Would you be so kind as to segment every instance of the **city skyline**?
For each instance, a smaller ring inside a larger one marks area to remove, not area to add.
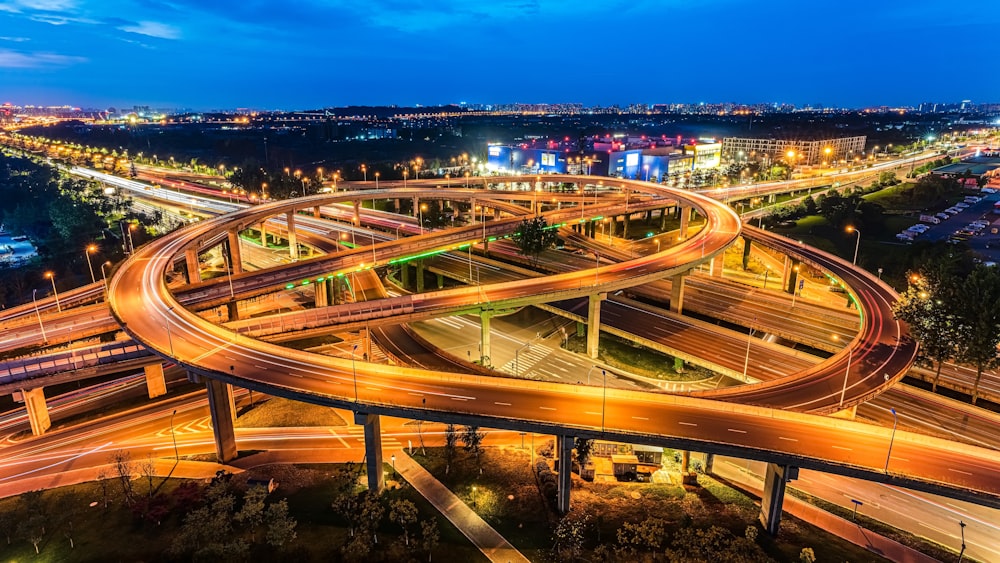
[[[295,109],[351,105],[435,105],[453,103],[581,103],[588,106],[636,103],[780,103],[834,107],[915,106],[927,100],[989,102],[999,83],[994,76],[974,72],[976,56],[989,53],[988,29],[1000,20],[1000,10],[993,6],[955,5],[944,11],[932,1],[867,5],[865,13],[782,3],[763,10],[737,2],[717,1],[700,4],[633,2],[575,3],[570,8],[539,2],[502,2],[484,6],[445,2],[429,7],[384,2],[359,6],[333,2],[308,2],[280,8],[221,3],[115,1],[101,4],[84,0],[14,0],[0,3],[0,24],[7,30],[0,39],[0,100],[18,104],[104,106],[141,104],[202,110],[222,108]],[[948,79],[949,69],[970,79]]]

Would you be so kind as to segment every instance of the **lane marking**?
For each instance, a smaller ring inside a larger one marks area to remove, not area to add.
[[[545,410],[555,411],[557,409],[550,407],[539,407],[540,409]]]
[[[680,421],[681,422],[677,422],[681,425],[696,427],[699,425],[697,423],[693,423]]]
[[[972,476],[973,474],[969,472],[964,471],[951,468],[948,468],[948,470],[957,473],[969,476]]]
[[[741,433],[746,434],[747,432],[748,431],[737,429],[735,429],[729,428],[728,431],[737,433]]]
[[[462,401],[468,401],[469,399],[462,397],[451,397],[450,396],[451,400]]]
[[[779,439],[782,440],[794,442],[798,442],[798,439],[783,437],[784,436],[779,436]]]
[[[603,413],[594,412],[590,411],[586,411],[585,414],[596,415],[594,416],[599,416]]]
[[[648,421],[649,419],[646,417],[642,417],[634,416],[631,418],[638,420]]]
[[[495,405],[507,406],[511,406],[511,403],[503,402],[494,402]]]
[[[846,451],[852,451],[852,448],[849,448],[841,446],[833,445],[832,448],[838,449]]]

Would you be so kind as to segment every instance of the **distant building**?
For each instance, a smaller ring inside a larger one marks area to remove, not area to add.
[[[795,164],[818,165],[825,161],[842,160],[850,160],[865,153],[866,136],[808,140],[796,139],[752,138],[724,138],[721,147],[721,155],[730,160],[759,159],[766,157],[773,160],[786,158],[789,152],[793,152]]]

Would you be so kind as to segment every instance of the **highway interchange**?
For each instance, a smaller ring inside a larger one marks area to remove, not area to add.
[[[567,427],[583,433],[603,431],[635,437],[666,433],[673,444],[686,442],[712,452],[711,443],[741,447],[751,441],[751,449],[775,451],[797,458],[842,442],[835,432],[830,432],[829,444],[819,437],[827,425],[814,420],[808,425],[798,418],[786,419],[782,429],[769,428],[756,420],[757,413],[738,413],[739,407],[723,415],[734,428],[722,429],[718,420],[712,420],[717,405],[681,399],[667,414],[662,406],[673,402],[659,397],[654,400],[625,391],[609,391],[598,404],[599,389],[539,384],[529,387],[504,382],[502,396],[465,376],[423,373],[413,370],[357,369],[362,382],[358,394],[351,396],[349,362],[320,358],[254,342],[209,324],[180,308],[161,280],[185,242],[150,246],[129,262],[145,267],[122,267],[112,280],[112,302],[134,314],[145,309],[144,317],[126,316],[127,329],[162,354],[177,346],[173,355],[193,371],[230,380],[236,372],[236,383],[324,403],[350,407],[353,400],[363,405],[414,412],[424,408],[478,415],[489,425],[514,418],[546,428]],[[628,288],[643,280],[667,274],[713,255],[739,232],[739,227],[721,225],[722,214],[708,217],[714,223],[684,244],[674,248],[670,259],[653,256],[582,272],[550,276],[537,282],[531,290],[499,284],[468,290],[452,290],[438,300],[464,299],[475,293],[497,302],[518,306],[541,290],[568,297]],[[901,433],[892,454],[893,466],[913,477],[921,476],[930,481],[952,470],[952,461],[933,466],[909,462],[923,454],[927,444],[908,444]],[[815,457],[854,468],[879,468],[884,460],[885,433],[875,432],[870,440],[855,443],[854,453]],[[885,372],[880,364],[851,380],[852,403],[856,403],[883,387],[886,381],[865,382]],[[828,401],[841,391],[831,375],[827,383],[814,388],[815,397],[798,403],[799,410],[808,410],[809,401]],[[878,290],[877,284],[863,276],[843,275],[845,283],[854,289]],[[407,396],[394,397],[387,407],[383,390],[397,388],[401,380],[410,385]],[[958,481],[973,482],[980,469],[971,464],[961,477],[948,476]],[[841,374],[850,360],[840,353],[831,363]],[[271,209],[255,213],[283,214],[280,202]],[[258,220],[251,210],[243,220],[247,225]],[[879,304],[872,302],[865,307],[885,315]],[[188,227],[188,232],[212,224],[211,220]],[[796,440],[809,443],[809,449],[791,446]],[[379,262],[392,255],[378,250]],[[855,351],[854,361],[871,350]],[[785,442],[778,448],[760,444]],[[848,431],[863,432],[846,423]],[[418,413],[433,419],[433,412]],[[904,369],[892,372],[894,380]],[[871,382],[870,388],[854,390]],[[988,462],[981,470],[991,471]]]

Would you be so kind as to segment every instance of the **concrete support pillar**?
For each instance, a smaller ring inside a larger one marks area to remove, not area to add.
[[[356,227],[360,226],[360,213],[359,209],[360,205],[360,200],[355,200],[353,203],[353,211],[352,222]]]
[[[490,322],[492,315],[492,311],[483,310],[480,314],[481,326],[480,359],[483,366],[488,367],[491,365],[491,361],[490,357],[491,353],[490,342]]]
[[[744,244],[742,260],[742,266],[745,271],[749,267],[749,262],[752,246],[751,240],[745,237],[743,238]]]
[[[260,224],[259,228],[261,237],[260,235],[261,246],[266,249],[268,247],[267,236],[267,226],[265,221]]]
[[[710,276],[715,277],[723,277],[724,259],[724,252],[721,252],[715,256],[710,263]]]
[[[609,219],[611,219],[609,223],[609,234],[611,237],[615,236],[616,229],[617,225],[617,217],[613,216]]]
[[[45,431],[51,427],[51,422],[44,394],[44,390],[41,386],[30,390],[22,390],[14,393],[14,400],[19,402],[23,401],[25,405],[31,429],[33,435],[38,436],[42,435]]]
[[[688,238],[688,229],[690,218],[690,208],[686,206],[680,206],[680,217],[679,238],[682,240]]]
[[[761,500],[761,506],[760,521],[766,532],[773,536],[778,534],[786,483],[798,478],[798,467],[781,465],[770,463],[767,466],[764,487]]]
[[[167,393],[162,363],[150,364],[144,367],[144,373],[148,396],[152,399],[163,395]]]
[[[671,287],[670,310],[677,314],[683,314],[684,285],[685,285],[684,279],[687,273],[683,273],[673,276],[671,279]]]
[[[574,445],[574,437],[557,435],[556,438],[557,443],[558,467],[557,490],[557,509],[559,513],[564,514],[568,513],[570,509],[570,501],[572,458],[572,452]]]
[[[783,258],[782,271],[782,276],[781,287],[787,288],[788,283],[789,279],[789,275],[791,271],[791,264],[792,260],[789,256],[785,255]]]
[[[295,224],[295,211],[289,211],[286,216],[287,230],[287,236],[289,247],[289,255],[292,260],[296,260],[299,258]]]
[[[313,216],[316,218],[321,218],[321,207],[317,205],[313,209]]]
[[[372,341],[370,329],[366,328],[359,331],[359,336],[362,342],[362,348],[365,361],[372,361]]]
[[[226,304],[227,308],[227,317],[230,322],[234,321],[239,320],[238,301],[234,300],[231,300]]]
[[[329,306],[329,295],[327,291],[326,281],[313,284],[314,294],[314,306],[317,308]]]
[[[380,415],[358,412],[354,412],[354,423],[364,426],[365,455],[368,485],[370,491],[379,492],[383,490],[384,486],[382,446],[380,432]]]
[[[401,264],[400,272],[401,282],[404,288],[408,289],[410,284],[409,264],[405,262]]]
[[[412,216],[417,219],[419,212],[419,198],[413,196],[412,201]]]
[[[681,473],[685,474],[689,473],[690,469],[690,450],[681,450]]]
[[[334,278],[331,282],[332,287],[333,305],[341,304],[344,302],[343,289],[343,285],[342,278]]]
[[[786,293],[793,294],[798,290],[798,278],[800,267],[800,263],[798,260],[792,259],[790,265],[787,269],[787,280],[785,286]]]
[[[228,260],[233,273],[236,274],[243,272],[242,264],[240,238],[239,233],[236,229],[230,229],[228,232]]]
[[[622,236],[625,238],[628,238],[630,230],[630,214],[623,215],[623,232]]]
[[[204,378],[208,395],[210,412],[218,458],[220,463],[226,463],[236,458],[238,453],[237,449],[234,426],[234,419],[235,413],[232,386],[223,382],[212,379]]]
[[[493,212],[494,218],[494,220],[499,220],[501,212],[499,208],[494,208]]]
[[[660,230],[662,231],[666,229],[668,216],[667,208],[662,208],[660,214]]]
[[[416,263],[416,292],[420,293],[424,292],[424,280],[425,268],[424,264],[422,260],[418,260]]]
[[[200,266],[198,256],[198,252],[197,248],[189,248],[185,250],[185,259],[187,279],[189,284],[197,284],[201,282]]]
[[[607,292],[589,295],[588,310],[587,341],[587,352],[590,358],[596,359],[598,356],[599,342],[601,303],[607,296]]]
[[[437,287],[438,289],[442,289],[444,285],[444,277],[442,273],[437,273],[436,276]]]
[[[713,474],[714,468],[714,454],[710,453],[706,453],[704,456],[704,461],[703,465],[704,469],[704,473],[709,475]]]

